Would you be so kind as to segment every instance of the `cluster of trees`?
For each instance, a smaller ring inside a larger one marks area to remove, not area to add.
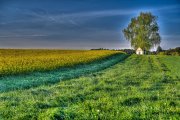
[[[93,50],[109,50],[122,51],[128,54],[134,54],[135,52],[135,50],[133,49],[112,49],[102,48],[99,48],[95,49],[90,49]]]
[[[180,56],[180,47],[178,47],[171,49],[171,48],[167,50],[163,50],[160,46],[157,48],[156,54],[163,55],[175,55]]]
[[[131,49],[120,49],[120,51],[122,51],[128,54],[135,54],[135,50]]]

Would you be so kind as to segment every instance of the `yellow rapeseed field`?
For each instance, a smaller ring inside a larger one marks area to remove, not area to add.
[[[67,67],[76,65],[80,64],[84,64],[100,59],[116,54],[121,53],[117,51],[103,50],[43,50],[41,49],[37,50],[31,49],[27,50],[13,49],[0,49],[0,76],[11,75],[23,73],[27,73],[35,71],[43,71],[56,69],[62,67]]]

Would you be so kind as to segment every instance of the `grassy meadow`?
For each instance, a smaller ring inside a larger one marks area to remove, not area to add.
[[[46,63],[45,55],[55,54],[56,57],[47,57],[47,61],[50,60],[48,64],[39,64],[44,67],[41,72],[37,71],[42,67],[36,66],[32,66],[34,67],[33,71],[27,71],[32,73],[26,74],[21,74],[26,72],[27,66],[20,72],[18,72],[14,69],[17,72],[10,72],[11,74],[2,73],[3,70],[9,70],[5,63],[11,58],[13,52],[1,51],[1,55],[5,56],[0,59],[5,62],[1,63],[0,92],[0,119],[5,120],[73,120],[71,119],[80,120],[88,119],[93,120],[132,120],[130,119],[139,120],[149,120],[153,119],[166,120],[175,120],[180,118],[180,94],[179,90],[180,86],[180,56],[145,55],[141,56],[135,55],[127,55],[121,52],[111,51],[84,51],[58,52],[57,51],[47,54],[41,51],[36,53],[27,50],[27,57],[31,56],[30,60],[35,60],[40,57],[38,60],[42,60]],[[61,58],[57,54],[61,56],[66,56],[69,61],[65,59],[66,65],[71,61],[71,55],[76,57],[71,66],[61,66]],[[25,52],[18,51],[21,56],[11,63],[11,66],[16,66],[20,67],[19,63],[16,60],[27,58]],[[53,59],[57,64],[52,67],[47,66],[53,64]],[[37,64],[35,62],[31,62],[29,66]],[[36,58],[32,58],[33,54],[37,54]],[[44,57],[45,58],[41,59],[42,52]]]

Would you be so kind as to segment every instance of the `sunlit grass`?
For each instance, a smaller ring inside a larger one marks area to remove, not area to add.
[[[5,92],[0,94],[0,114],[1,118],[14,120],[18,119],[38,119],[42,120],[57,119],[64,119],[68,120],[73,119],[79,120],[82,119],[103,120],[132,119],[168,119],[180,119],[180,103],[179,99],[180,95],[179,91],[180,85],[180,76],[179,72],[180,64],[180,57],[156,56],[139,56],[133,55],[113,66],[95,73],[95,72],[81,76],[80,77],[61,82],[51,85],[44,85],[34,88],[10,91],[11,92]]]

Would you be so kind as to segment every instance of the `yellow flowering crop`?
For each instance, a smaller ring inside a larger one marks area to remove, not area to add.
[[[23,73],[27,73],[35,71],[43,71],[56,69],[62,67],[68,67],[80,64],[84,64],[100,59],[116,54],[121,53],[117,51],[103,50],[35,50],[31,49],[27,50],[13,49],[0,49],[0,76],[16,74]]]

